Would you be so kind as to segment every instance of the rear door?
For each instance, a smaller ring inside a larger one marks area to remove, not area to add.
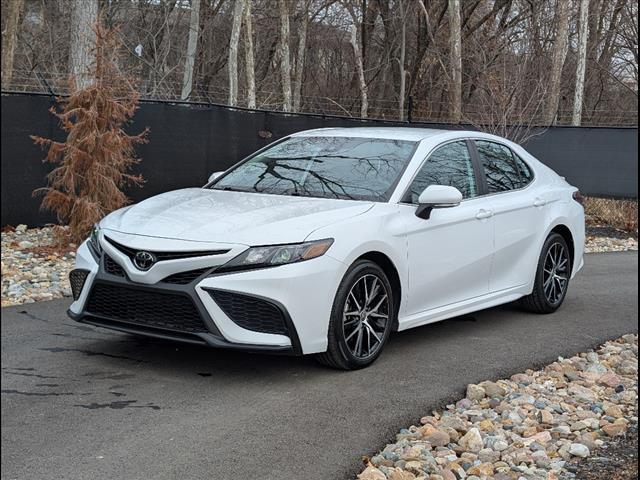
[[[539,256],[538,247],[539,231],[545,211],[546,200],[536,193],[532,185],[533,175],[531,168],[507,146],[497,142],[478,139],[474,141],[477,156],[484,172],[487,193],[486,198],[490,203],[493,214],[495,233],[495,248],[490,281],[490,291],[495,292],[527,284],[530,280]]]
[[[401,211],[406,227],[408,247],[408,293],[405,314],[411,315],[442,307],[488,293],[490,268],[493,250],[493,222],[487,199],[480,196],[479,172],[465,140],[458,140],[439,146],[431,153],[417,173],[403,199],[406,208]],[[464,195],[461,205],[449,208],[434,208],[428,220],[415,216],[418,197],[428,185],[453,185]]]

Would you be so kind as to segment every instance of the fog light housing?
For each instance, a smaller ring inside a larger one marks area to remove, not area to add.
[[[82,269],[73,269],[69,274],[69,280],[71,288],[74,301],[78,300],[81,294],[82,290],[87,278],[89,271]]]

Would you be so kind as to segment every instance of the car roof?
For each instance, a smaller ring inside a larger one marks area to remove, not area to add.
[[[331,127],[302,131],[291,135],[296,137],[327,136],[339,136],[369,138],[420,141],[430,137],[456,132],[459,134],[464,134],[464,132],[457,130],[432,129],[428,128],[398,127]]]

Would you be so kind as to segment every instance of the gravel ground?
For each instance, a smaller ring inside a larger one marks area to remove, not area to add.
[[[389,444],[370,460],[366,459],[366,468],[358,476],[358,480],[551,480],[581,478],[609,480],[615,478],[596,465],[607,464],[619,473],[634,468],[633,457],[612,454],[617,450],[615,444],[606,451],[603,447],[618,437],[627,434],[637,442],[638,380],[638,335],[626,335],[617,340],[608,342],[598,349],[566,359],[562,358],[541,370],[517,374],[508,379],[468,385],[466,397],[442,411],[436,411],[420,419],[420,425],[403,429],[396,436],[396,443]],[[579,463],[591,456],[591,463]],[[579,474],[586,471],[592,471],[588,477]]]
[[[628,232],[610,227],[611,226],[593,224],[587,227],[586,234],[585,248],[587,253],[594,253],[616,251],[638,250],[638,236],[637,232]]]
[[[53,235],[53,229],[49,227],[29,229],[24,225],[19,225],[15,230],[8,228],[1,233],[2,253],[1,259],[2,281],[2,306],[22,304],[70,296],[71,292],[67,277],[75,262],[75,245],[72,244],[65,248],[57,247]]]
[[[583,480],[633,480],[638,478],[638,430],[637,425],[630,428],[626,435],[618,437],[614,439],[603,447],[602,451],[597,452],[597,455],[581,460],[576,467],[576,478]]]
[[[1,302],[3,306],[31,303],[35,301],[49,300],[71,295],[67,277],[74,264],[75,246],[72,244],[64,248],[56,247],[52,227],[27,229],[26,225],[20,225],[14,229],[8,227],[1,233],[2,249],[2,293]],[[586,244],[587,252],[598,252],[638,250],[637,236],[630,236],[622,231],[604,227],[598,227],[588,232]]]

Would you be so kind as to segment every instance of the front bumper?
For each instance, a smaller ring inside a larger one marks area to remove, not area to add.
[[[150,284],[132,281],[128,271],[133,268],[124,261],[121,266],[126,275],[118,276],[105,271],[105,255],[97,262],[85,243],[78,249],[75,268],[88,271],[86,279],[68,313],[71,318],[79,322],[124,332],[220,348],[238,349],[248,351],[295,355],[326,351],[328,324],[335,291],[344,271],[342,263],[327,256],[300,263],[265,269],[223,274],[210,274],[185,285],[171,284],[160,281]],[[281,317],[284,327],[275,333],[270,333],[264,329],[250,329],[229,314],[229,305],[220,303],[220,293],[235,296],[236,303],[245,301],[247,308],[257,305],[266,316]],[[158,316],[168,319],[166,304],[171,305],[174,299],[179,304],[192,305],[201,321],[201,329],[180,327],[180,310],[173,321],[167,323],[149,316],[155,305],[165,313]],[[105,305],[105,298],[96,303],[96,297],[103,290],[115,291],[107,298],[109,305]],[[150,305],[140,318],[137,312],[140,302]],[[118,296],[119,290],[127,294]]]

